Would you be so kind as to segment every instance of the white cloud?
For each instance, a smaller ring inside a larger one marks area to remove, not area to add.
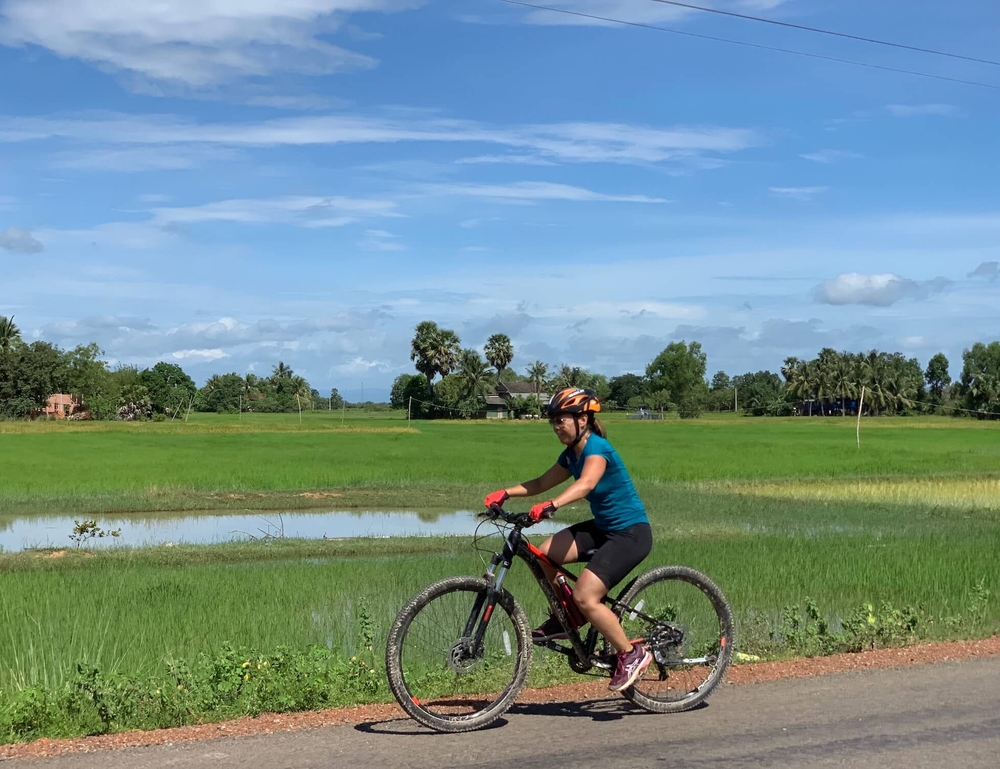
[[[0,249],[21,254],[34,254],[41,253],[44,249],[43,243],[34,237],[29,231],[13,228],[8,228],[0,232]]]
[[[854,152],[848,151],[829,149],[824,149],[817,152],[803,154],[799,157],[815,162],[823,164],[832,164],[840,160],[862,158],[860,154]]]
[[[961,115],[960,111],[953,105],[937,103],[908,105],[902,104],[891,104],[886,106],[886,110],[892,116],[902,118],[924,116],[934,116],[957,117]]]
[[[218,221],[245,223],[283,223],[309,227],[333,227],[342,226],[364,218],[374,217],[397,216],[395,202],[386,200],[358,199],[336,196],[299,196],[270,199],[237,199],[221,201],[190,207],[163,207],[154,209],[154,222],[159,225],[176,224],[187,224]]]
[[[374,59],[331,44],[327,39],[351,12],[392,12],[420,6],[422,0],[300,0],[279,3],[256,0],[172,0],[168,2],[132,2],[128,0],[6,0],[0,19],[0,42],[10,46],[39,45],[65,58],[76,58],[115,71],[130,73],[147,80],[197,87],[212,86],[244,77],[286,72],[321,75],[374,66]]]
[[[446,184],[426,185],[423,189],[430,194],[481,197],[517,202],[532,202],[544,200],[553,200],[583,202],[599,201],[604,202],[655,203],[666,203],[666,200],[642,195],[621,195],[600,193],[583,188],[562,184],[542,182],[520,182],[505,185],[495,184]]]
[[[172,351],[169,356],[178,360],[183,360],[195,362],[211,362],[229,357],[229,355],[222,350],[217,348],[215,349],[195,349]]]
[[[919,300],[945,290],[951,285],[951,281],[941,277],[928,281],[919,282],[890,273],[869,275],[856,273],[845,273],[823,283],[815,289],[815,297],[818,302],[833,305],[861,305],[887,307],[905,299]]]
[[[367,250],[392,252],[405,250],[405,246],[398,240],[398,236],[383,230],[367,230],[365,234],[367,236],[359,242],[359,246]]]
[[[464,158],[454,161],[458,164],[508,164],[542,166],[552,166],[557,165],[553,162],[534,155],[521,155],[510,154],[506,155],[488,155]]]
[[[735,153],[764,143],[763,137],[752,129],[709,126],[660,128],[611,123],[576,122],[511,126],[492,126],[466,120],[418,118],[408,114],[401,117],[374,117],[359,115],[298,116],[253,123],[197,123],[173,117],[97,114],[65,119],[0,117],[0,142],[18,142],[62,138],[100,146],[157,145],[215,145],[230,148],[374,143],[429,142],[499,145],[552,162],[646,164],[674,162],[689,167],[712,167],[719,164],[711,153]]]
[[[779,196],[799,200],[810,200],[816,195],[828,190],[829,188],[825,186],[812,186],[810,187],[770,187],[768,188],[771,193]]]
[[[236,151],[222,147],[168,146],[128,147],[81,150],[56,154],[52,161],[53,167],[68,170],[125,172],[132,173],[153,171],[194,169],[211,162],[232,160],[238,156]]]

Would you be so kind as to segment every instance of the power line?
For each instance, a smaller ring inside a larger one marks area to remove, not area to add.
[[[701,39],[811,58],[896,73],[986,88],[1000,91],[1000,85],[991,84],[911,70],[897,68],[842,58],[731,39],[680,30],[639,22],[628,21],[615,18],[530,3],[522,0],[498,0],[504,3],[534,9],[569,15],[609,23],[641,28]]]
[[[973,62],[1000,66],[1000,61],[989,60],[960,54],[915,46],[856,35],[798,24],[744,14],[682,2],[678,0],[651,0],[651,2],[707,12],[730,17],[759,22],[794,29],[886,46]]]

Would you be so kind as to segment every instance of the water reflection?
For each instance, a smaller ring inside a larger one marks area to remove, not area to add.
[[[128,546],[217,543],[254,537],[277,536],[314,539],[328,538],[472,535],[481,521],[471,510],[446,513],[427,511],[393,511],[335,512],[290,512],[280,513],[250,512],[238,514],[204,513],[177,515],[96,517],[97,523],[103,530],[122,529],[119,538],[90,539],[85,547]],[[0,548],[4,553],[39,547],[73,547],[69,535],[73,532],[74,518],[65,516],[45,516],[8,519],[0,525]],[[565,526],[546,520],[530,530],[532,534],[550,534]]]

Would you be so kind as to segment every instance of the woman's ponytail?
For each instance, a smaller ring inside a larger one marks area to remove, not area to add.
[[[597,417],[590,413],[590,428],[592,432],[602,438],[607,438],[607,432],[604,426]]]

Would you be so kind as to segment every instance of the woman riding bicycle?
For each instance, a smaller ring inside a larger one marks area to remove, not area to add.
[[[501,504],[510,497],[531,497],[549,491],[572,477],[574,481],[556,497],[532,507],[529,514],[536,521],[571,503],[587,498],[594,519],[572,525],[547,539],[540,549],[551,561],[560,565],[580,561],[580,554],[597,549],[579,578],[572,594],[583,615],[617,650],[617,666],[608,687],[614,692],[632,686],[653,658],[640,642],[632,645],[612,610],[601,601],[609,591],[626,577],[652,550],[652,535],[647,515],[621,459],[606,438],[606,431],[596,417],[602,407],[592,390],[565,387],[551,398],[546,407],[547,416],[560,442],[566,446],[555,464],[538,478],[489,494],[484,501],[484,505]],[[566,637],[566,632],[557,618],[551,617],[533,632],[534,641],[541,642]],[[543,562],[542,567],[553,586],[557,571]]]

